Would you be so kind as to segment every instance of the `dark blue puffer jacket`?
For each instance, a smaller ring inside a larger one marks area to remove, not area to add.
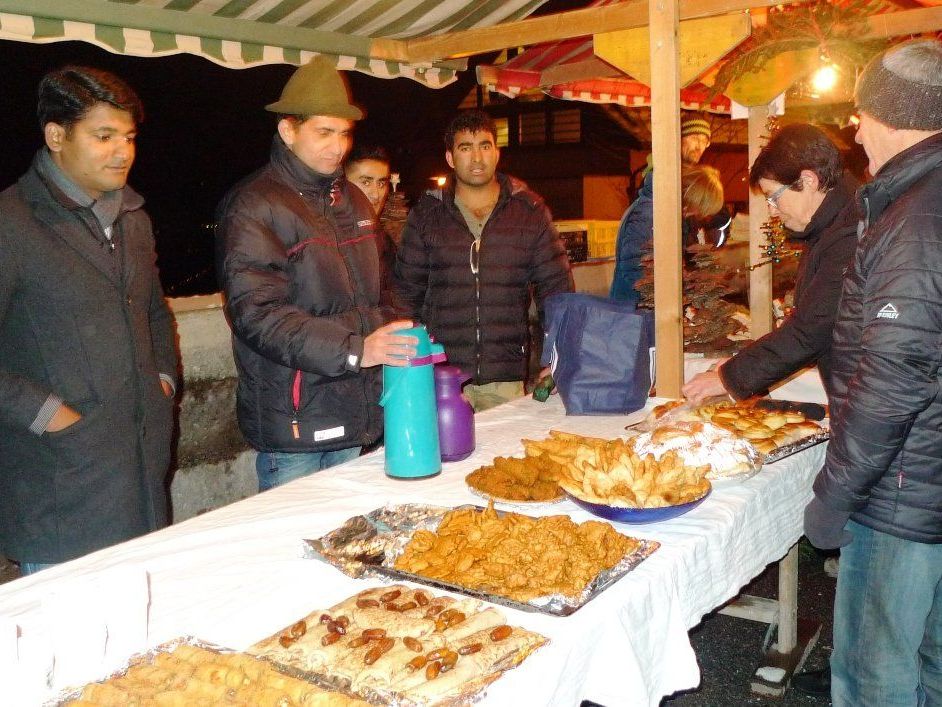
[[[903,539],[926,543],[942,543],[942,396],[940,392],[940,364],[942,360],[942,134],[937,134],[894,156],[857,195],[863,214],[861,237],[853,263],[845,277],[832,346],[831,440],[824,466],[814,484],[815,493],[829,509],[847,514],[860,524]]]
[[[644,272],[641,263],[644,246],[652,239],[653,229],[653,173],[649,172],[645,177],[636,198],[627,209],[620,222],[616,242],[616,264],[610,294],[611,298],[637,305],[641,295],[633,288]]]

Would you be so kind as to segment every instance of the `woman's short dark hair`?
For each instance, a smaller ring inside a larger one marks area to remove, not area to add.
[[[819,190],[826,191],[837,185],[843,173],[843,162],[839,150],[830,138],[821,129],[809,124],[790,124],[780,129],[761,150],[750,170],[749,182],[753,191],[760,191],[758,183],[760,179],[768,179],[783,184],[791,185],[797,183],[802,170],[809,170],[815,173],[819,181]]]
[[[497,128],[492,118],[486,112],[479,110],[468,110],[460,113],[449,123],[444,136],[445,151],[453,152],[455,137],[459,132],[467,131],[473,134],[484,131],[490,133],[496,144],[497,136]]]
[[[121,79],[109,72],[100,69],[71,65],[47,73],[39,83],[37,114],[41,130],[50,122],[61,125],[68,130],[79,121],[98,103],[106,103],[118,109],[130,113],[136,125],[140,125],[144,118],[143,106],[135,91]]]

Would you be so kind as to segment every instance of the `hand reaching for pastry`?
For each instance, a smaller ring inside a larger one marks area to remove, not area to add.
[[[727,394],[726,390],[720,377],[718,370],[715,368],[699,374],[693,378],[682,387],[682,394],[692,403],[697,404],[710,397]]]

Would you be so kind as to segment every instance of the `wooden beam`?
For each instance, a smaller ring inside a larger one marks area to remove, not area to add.
[[[582,61],[556,65],[548,68],[541,73],[540,86],[551,86],[562,83],[602,78],[619,77],[624,77],[623,73],[616,68],[596,57]]]
[[[679,23],[680,81],[682,87],[686,87],[729,52],[751,35],[750,17],[746,12],[726,15],[688,20]],[[649,34],[644,27],[596,34],[593,39],[595,55],[649,87],[652,82],[652,66],[649,60],[650,55]]]
[[[653,209],[655,330],[656,344],[656,388],[658,397],[680,398],[684,375],[683,356],[683,296],[682,269],[680,127],[679,0],[649,0],[650,28],[650,65],[658,67],[658,81],[653,81],[651,98],[652,154],[655,167],[653,174],[654,205]]]
[[[749,271],[749,298],[751,325],[750,333],[754,340],[759,338],[772,330],[772,265],[764,265]],[[752,266],[767,259],[764,246],[766,238],[760,226],[768,219],[768,206],[762,194],[756,194],[750,190],[749,199],[749,238],[750,242],[749,261]],[[749,162],[751,167],[761,150],[763,138],[767,133],[766,125],[769,115],[768,104],[750,108],[748,120]]]
[[[885,38],[927,32],[937,32],[942,26],[942,6],[935,6],[870,16],[865,19],[866,28],[859,39],[866,39]]]
[[[466,56],[515,47],[644,26],[648,24],[648,3],[644,0],[630,0],[608,6],[587,8],[500,24],[490,27],[478,28],[400,42],[392,40],[373,40],[373,57],[412,63],[428,62],[445,58]],[[756,7],[767,7],[793,3],[799,0],[682,0],[679,15],[682,20],[726,14]]]

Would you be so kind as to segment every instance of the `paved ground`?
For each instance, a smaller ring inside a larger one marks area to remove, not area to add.
[[[770,707],[823,707],[830,704],[829,700],[805,696],[791,690],[780,700],[752,696],[749,690],[749,681],[758,661],[759,648],[763,645],[767,628],[764,624],[718,615],[710,615],[690,634],[701,666],[702,682],[698,689],[663,701],[661,707],[737,707],[743,705],[766,705]],[[821,637],[805,669],[816,669],[826,665],[831,648],[833,596],[835,581],[823,572],[824,558],[803,541],[799,555],[799,615],[817,619],[823,623]],[[745,590],[751,594],[774,598],[777,591],[777,565],[774,565]],[[0,556],[0,584],[18,577],[17,568]]]
[[[753,696],[749,689],[749,681],[758,662],[758,650],[763,644],[767,628],[765,624],[719,615],[711,615],[690,634],[701,667],[702,681],[698,690],[664,700],[661,707],[720,707],[746,705],[762,705],[790,707],[826,706],[831,702],[825,698],[812,698],[790,689],[781,700]],[[799,615],[822,621],[821,637],[804,668],[808,670],[826,667],[832,646],[832,617],[835,580],[825,574],[823,569],[824,557],[803,540],[799,554]],[[777,592],[777,564],[755,580],[746,591],[758,596],[774,597]]]

